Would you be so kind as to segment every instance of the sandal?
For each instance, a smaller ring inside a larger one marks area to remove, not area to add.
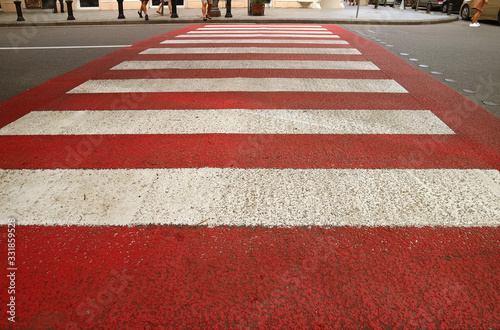
[[[203,21],[207,21],[207,18],[205,17],[203,17]]]
[[[206,18],[211,19],[213,18],[207,15]]]
[[[140,18],[143,18],[142,13],[138,12],[137,12]]]

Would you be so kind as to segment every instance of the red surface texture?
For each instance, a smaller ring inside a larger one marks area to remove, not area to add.
[[[310,328],[344,329],[494,329],[500,327],[500,277],[498,264],[500,259],[500,228],[494,228],[309,228],[222,228],[143,226],[138,227],[17,227],[17,329],[115,329],[204,328],[264,329]],[[0,328],[11,328],[4,315],[0,319]],[[0,287],[7,288],[7,277],[1,276]],[[1,289],[2,298],[7,290]]]

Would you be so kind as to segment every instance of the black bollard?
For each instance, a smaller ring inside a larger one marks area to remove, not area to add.
[[[53,13],[58,13],[57,6],[57,0],[54,0],[53,2],[54,4]]]
[[[178,18],[177,11],[177,7],[176,0],[171,0],[172,9],[172,13],[170,17],[173,18]]]
[[[25,21],[25,19],[23,17],[21,6],[21,1],[14,1],[16,8],[17,14],[18,16],[17,21]]]
[[[451,1],[448,1],[447,4],[447,14],[448,16],[451,15],[451,11],[453,6],[453,2],[452,4]]]
[[[430,13],[432,6],[431,0],[429,0],[427,4],[427,8],[426,13]]]
[[[231,11],[231,0],[226,0],[226,13],[225,17],[228,18],[229,18],[233,17]]]
[[[220,10],[218,6],[219,0],[213,0],[213,4],[211,10],[208,14],[211,17],[220,17],[221,15],[221,14]]]
[[[118,19],[125,19],[124,13],[123,10],[123,0],[117,0],[118,4],[118,10],[119,12]]]
[[[67,5],[68,16],[67,20],[75,20],[75,16],[74,18],[73,13],[72,5],[73,1],[71,0],[67,0],[65,1]]]
[[[61,9],[60,12],[63,13],[64,13],[64,0],[59,0],[60,5]]]

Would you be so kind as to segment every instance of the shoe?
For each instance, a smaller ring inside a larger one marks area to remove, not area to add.
[[[203,17],[203,21],[207,21],[207,18],[205,17]]]
[[[213,18],[207,15],[206,17],[207,19],[211,19]]]
[[[156,13],[161,14],[161,12],[160,11],[156,11]]]
[[[468,26],[473,27],[479,27],[480,26],[479,23],[472,23]]]
[[[142,13],[138,12],[137,12],[140,18],[143,18]]]
[[[145,20],[148,21],[149,19],[148,15],[145,15]]]

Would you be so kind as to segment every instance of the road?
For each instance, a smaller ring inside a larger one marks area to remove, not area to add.
[[[361,33],[369,39],[382,45],[388,44],[387,50],[402,58],[423,72],[432,76],[500,118],[500,105],[494,106],[483,103],[485,101],[500,104],[500,59],[497,55],[500,51],[500,45],[497,40],[498,36],[498,28],[495,24],[484,21],[480,29],[470,29],[464,21],[458,21],[453,23],[415,26],[393,25],[389,26],[377,25],[343,25],[342,27],[356,33]],[[56,49],[0,50],[3,62],[0,70],[3,78],[0,84],[0,102],[48,80],[116,50],[115,48],[96,48]],[[174,24],[163,25],[139,25],[84,27],[40,27],[35,30],[25,30],[18,28],[5,28],[0,31],[0,47],[25,47],[92,46],[126,45],[185,26]],[[443,75],[434,75],[431,71],[441,72]],[[417,58],[418,62],[409,61],[409,58]],[[410,56],[401,56],[400,53],[408,53]],[[418,67],[426,64],[428,68]],[[453,82],[445,81],[450,78]]]
[[[315,328],[495,328],[499,323],[498,290],[500,158],[500,119],[459,94],[377,44],[335,25],[199,25],[188,26],[137,42],[63,74],[27,92],[0,103],[0,218],[6,219],[3,229],[6,276],[0,277],[0,300],[9,307],[18,327],[82,329],[108,328]],[[0,320],[0,328],[15,328],[6,316]]]

